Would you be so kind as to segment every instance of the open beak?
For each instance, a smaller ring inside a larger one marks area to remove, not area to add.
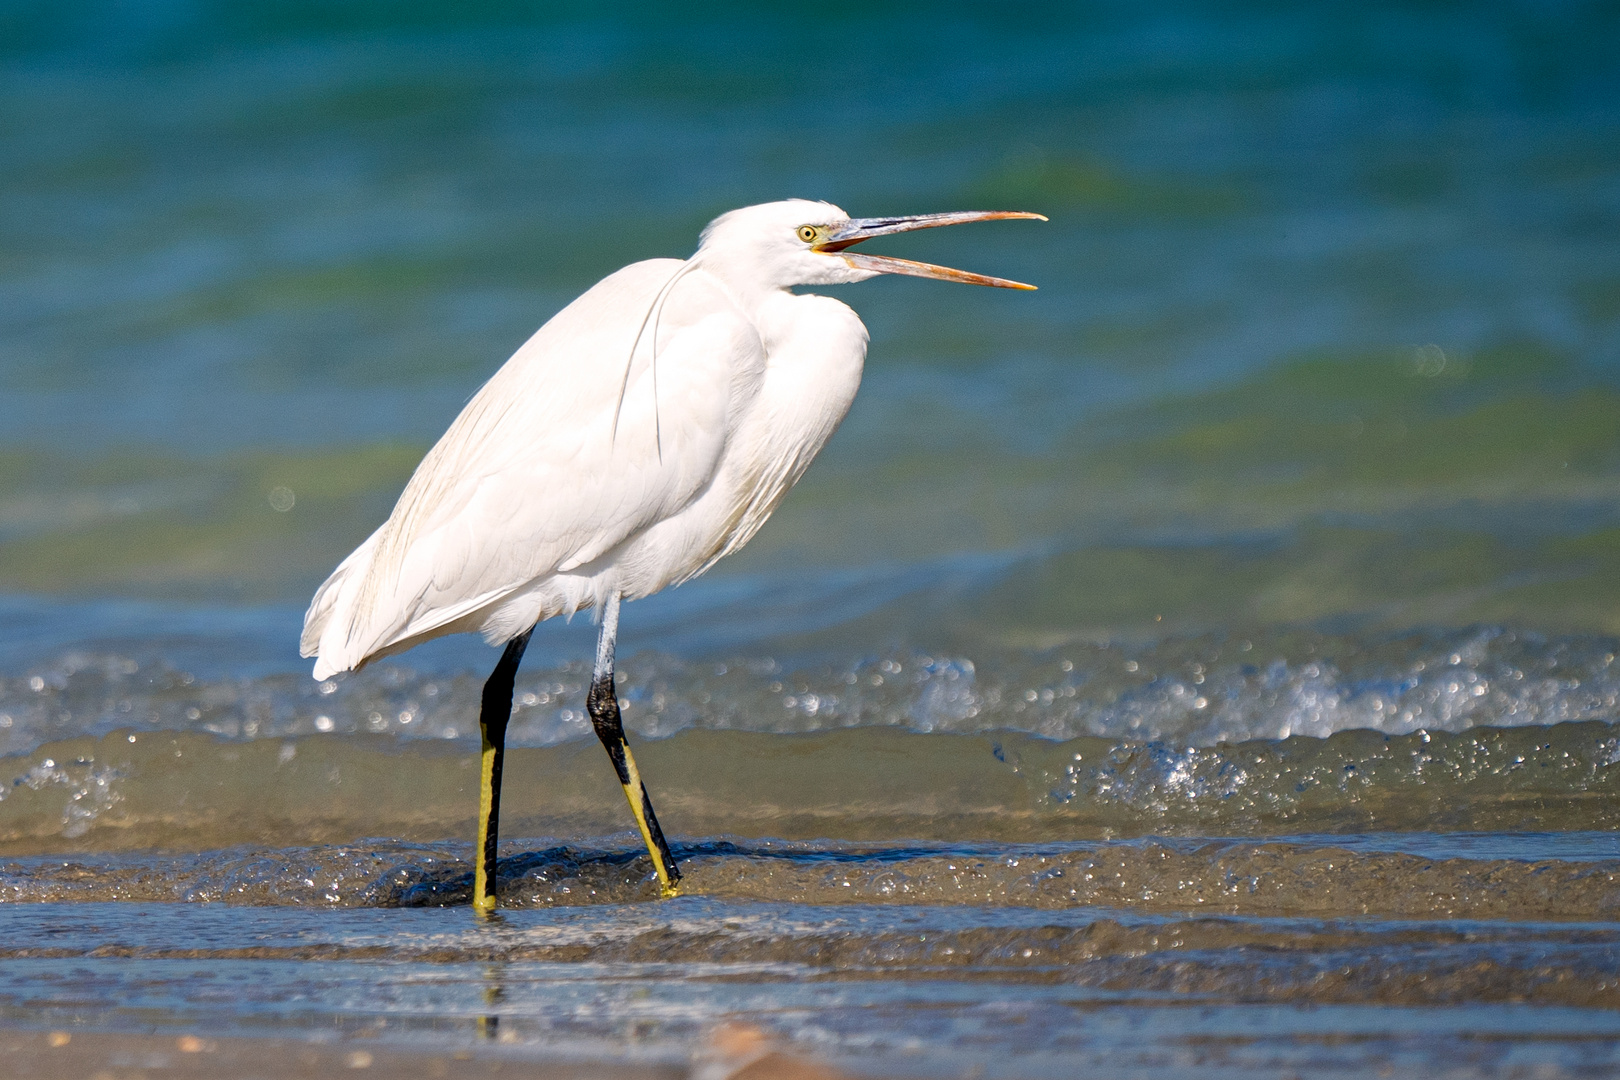
[[[832,227],[832,232],[811,247],[817,252],[837,255],[853,268],[880,273],[899,274],[979,285],[1032,291],[1036,286],[915,261],[847,251],[851,247],[873,237],[979,221],[1015,219],[1049,220],[1037,213],[1002,211],[972,211],[879,218],[852,219]]]

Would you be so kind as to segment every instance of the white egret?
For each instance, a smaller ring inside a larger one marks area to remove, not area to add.
[[[442,635],[473,630],[506,649],[483,690],[481,797],[473,902],[480,911],[493,910],[500,779],[514,677],[533,628],[540,620],[594,608],[601,625],[587,710],[615,768],[665,895],[673,895],[680,877],[625,739],[612,677],[620,605],[690,579],[749,541],[834,432],[852,403],[862,372],[869,334],[852,309],[828,297],[791,292],[793,286],[851,283],[890,273],[1017,289],[1033,286],[849,249],[872,237],[976,221],[1043,216],[1018,212],[972,212],[854,220],[829,203],[791,200],[737,209],[711,222],[692,258],[637,261],[602,280],[543,325],[476,394],[415,471],[387,521],[342,562],[315,594],[305,620],[300,648],[321,680]]]

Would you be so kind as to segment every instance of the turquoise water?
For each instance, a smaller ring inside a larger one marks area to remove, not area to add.
[[[0,898],[3,941],[66,952],[7,957],[0,1007],[9,1023],[327,1033],[385,1024],[385,1038],[473,1038],[490,978],[460,938],[479,932],[459,902],[472,812],[473,704],[494,655],[475,639],[440,641],[352,677],[316,685],[295,650],[302,605],[332,566],[382,519],[420,456],[481,381],[553,311],[626,261],[688,254],[715,213],[784,196],[826,198],[859,215],[1006,207],[1052,218],[895,238],[880,250],[1039,283],[1031,295],[890,278],[835,290],[871,327],[869,370],[847,423],[751,546],[694,583],[626,608],[621,653],[625,715],[662,817],[703,893],[652,906],[608,769],[581,715],[591,627],[545,624],[518,679],[508,823],[504,1030],[531,1052],[686,1054],[708,1024],[740,1011],[786,1040],[919,1073],[963,1054],[1010,1077],[1097,1067],[1165,1077],[1196,1068],[1334,1075],[1434,1069],[1596,1074],[1613,1066],[1620,668],[1620,18],[1597,4],[1318,7],[1085,5],[1005,11],[875,4],[811,13],[478,5],[0,5]],[[1032,969],[1002,962],[1034,939],[1140,924],[1153,932]],[[961,970],[900,950],[893,979],[872,971],[915,922],[979,942]],[[342,948],[362,936],[396,952],[239,956],[258,932]],[[402,972],[422,991],[386,1007],[357,1006]],[[210,998],[211,978],[262,984],[265,998]],[[587,942],[579,956],[533,951],[556,933]],[[960,882],[946,866],[968,856],[1001,868]],[[653,927],[618,954],[590,935]],[[849,886],[816,860],[838,855],[861,869]],[[1026,856],[1064,875],[1025,881]]]

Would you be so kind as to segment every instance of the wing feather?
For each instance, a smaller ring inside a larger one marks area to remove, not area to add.
[[[656,361],[646,338],[636,345],[637,328],[651,302],[682,262],[656,260],[627,267],[598,284],[542,327],[478,392],[418,467],[387,522],[337,569],[317,594],[306,620],[303,654],[319,655],[316,676],[357,666],[373,655],[407,639],[421,640],[555,573],[584,566],[690,503],[714,477],[728,438],[737,370],[763,364],[764,349],[756,331],[723,290],[701,273],[686,274],[663,306]]]

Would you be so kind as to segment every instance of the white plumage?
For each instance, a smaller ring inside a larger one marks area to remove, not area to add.
[[[319,680],[444,634],[479,630],[491,644],[513,639],[542,619],[601,606],[613,595],[633,600],[693,577],[751,538],[834,432],[855,397],[866,353],[867,330],[850,307],[823,296],[793,294],[790,286],[856,282],[885,272],[1014,287],[1016,283],[846,250],[871,236],[973,220],[1036,215],[988,213],[852,220],[831,204],[792,200],[733,211],[712,223],[691,260],[656,259],[632,264],[604,279],[552,318],[484,385],[420,464],[387,521],[337,568],[317,592],[306,617],[301,646]]]

